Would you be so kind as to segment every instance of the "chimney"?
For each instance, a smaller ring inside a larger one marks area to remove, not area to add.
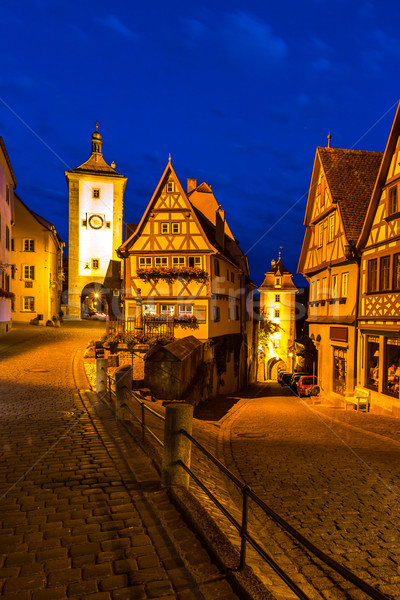
[[[215,235],[217,244],[223,249],[225,248],[225,211],[219,206],[216,212],[216,219],[215,223],[216,229]]]
[[[187,181],[187,194],[197,188],[197,179],[192,179],[188,178]]]

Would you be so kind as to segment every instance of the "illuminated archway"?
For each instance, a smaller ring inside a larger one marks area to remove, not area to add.
[[[84,286],[81,295],[81,318],[91,317],[97,314],[108,314],[108,298],[109,290],[105,288],[98,282],[92,282]]]
[[[284,368],[286,368],[286,363],[281,359],[277,357],[270,358],[267,364],[266,371],[267,379],[272,380],[277,380],[277,373],[278,365],[280,365]]]

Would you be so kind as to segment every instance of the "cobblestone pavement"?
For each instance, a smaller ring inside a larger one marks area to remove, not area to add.
[[[270,382],[256,386],[228,412],[220,426],[218,452],[224,463],[244,481],[275,511],[326,553],[391,598],[400,599],[400,535],[399,528],[400,506],[400,420],[392,418],[308,404],[277,384]],[[368,598],[349,583],[342,583],[340,577],[306,558],[281,530],[256,511],[257,519],[252,521],[278,563],[286,567],[302,588],[304,583],[311,598]]]
[[[229,600],[236,598],[225,578],[210,560],[208,555],[159,486],[159,479],[149,460],[116,423],[110,411],[103,405],[95,411],[82,390],[88,386],[82,367],[82,351],[89,339],[99,337],[104,325],[67,323],[60,328],[17,327],[0,340],[0,596],[6,600],[57,600],[66,598],[98,600],[113,600],[158,598],[187,600],[223,598]]]

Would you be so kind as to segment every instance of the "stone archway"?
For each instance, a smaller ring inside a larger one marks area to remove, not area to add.
[[[275,357],[272,358],[268,360],[266,371],[267,377],[267,379],[272,380],[277,380],[277,371],[278,365],[282,365],[285,369],[286,368],[286,364],[282,359]]]
[[[105,288],[99,282],[92,282],[87,284],[86,284],[81,293],[81,318],[85,318],[93,316],[96,314],[104,314],[108,315],[108,298],[109,290]]]

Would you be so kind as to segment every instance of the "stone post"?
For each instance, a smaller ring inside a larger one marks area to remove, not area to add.
[[[115,415],[116,419],[120,419],[120,411],[122,404],[126,403],[129,399],[131,394],[132,388],[132,369],[130,365],[123,365],[116,370],[115,375],[115,386],[116,398]]]
[[[107,359],[103,358],[96,358],[96,393],[101,396],[104,396],[107,392],[107,367],[108,369]]]
[[[180,431],[182,429],[191,435],[192,431],[193,405],[184,403],[172,403],[166,405],[164,436],[164,445],[162,466],[161,481],[162,487],[180,486],[188,490],[189,486],[189,476],[177,462],[179,460],[183,462],[187,467],[190,467],[191,443]]]

